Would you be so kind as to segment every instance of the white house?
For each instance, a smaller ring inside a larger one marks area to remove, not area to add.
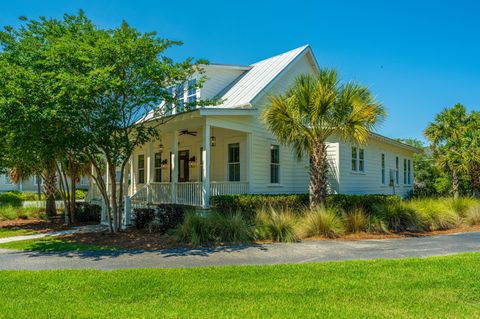
[[[205,67],[207,80],[200,89],[194,88],[191,82],[178,86],[174,93],[178,102],[173,105],[173,111],[168,115],[169,121],[159,127],[161,138],[150,142],[135,150],[126,173],[130,182],[128,192],[133,204],[158,203],[176,203],[208,208],[210,196],[222,194],[233,194],[256,193],[260,194],[295,193],[307,193],[309,179],[308,158],[298,159],[291,148],[280,145],[276,139],[266,128],[259,118],[268,96],[287,90],[297,75],[318,70],[318,65],[310,47],[307,45],[250,65],[211,64]],[[330,189],[331,193],[362,194],[394,194],[404,195],[413,187],[413,156],[418,150],[405,144],[373,133],[365,146],[350,145],[334,138],[330,139],[328,148],[331,167]],[[188,102],[216,98],[222,101],[220,105],[187,110],[185,106]],[[148,120],[153,124],[157,121],[152,114]]]
[[[38,182],[40,182],[40,187],[43,191],[43,180],[37,181],[37,177],[33,176],[25,179],[18,183],[13,183],[10,178],[8,174],[0,174],[0,192],[14,191],[27,192],[38,192]],[[77,189],[88,189],[89,184],[88,177],[82,177],[77,185]]]

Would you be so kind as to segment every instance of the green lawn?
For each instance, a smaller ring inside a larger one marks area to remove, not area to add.
[[[24,240],[5,243],[0,243],[0,248],[13,249],[23,250],[44,251],[68,251],[91,250],[110,250],[115,249],[115,247],[101,246],[84,244],[78,243],[74,243],[66,241],[60,238],[52,237],[44,237],[44,238]],[[0,316],[1,319],[1,313]]]
[[[480,317],[480,253],[435,258],[390,260],[334,262],[329,263],[262,266],[221,267],[182,269],[150,269],[107,271],[85,270],[44,271],[0,271],[0,318],[192,318],[233,318],[271,318],[476,318]]]
[[[0,238],[10,237],[14,236],[27,235],[36,233],[35,231],[22,229],[14,229],[4,228],[0,228]]]

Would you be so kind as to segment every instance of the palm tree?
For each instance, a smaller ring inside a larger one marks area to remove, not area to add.
[[[424,133],[427,138],[432,142],[433,153],[439,167],[450,174],[452,182],[452,191],[455,197],[459,197],[460,173],[465,172],[466,167],[461,154],[461,148],[469,119],[466,109],[462,104],[458,103],[451,108],[446,108],[436,116],[434,121],[427,127]]]
[[[270,101],[262,115],[264,121],[271,132],[276,136],[280,143],[293,146],[299,159],[306,153],[310,158],[310,182],[309,187],[311,208],[321,205],[325,205],[328,191],[328,179],[327,139],[332,136],[337,136],[346,141],[357,144],[365,143],[372,129],[384,119],[385,111],[382,105],[376,100],[368,89],[354,82],[340,84],[336,70],[324,68],[313,74],[304,74],[296,78],[292,86],[285,93],[270,97]]]

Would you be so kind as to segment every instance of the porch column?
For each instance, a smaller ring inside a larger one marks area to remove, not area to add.
[[[253,165],[254,161],[252,147],[252,133],[247,133],[246,136],[246,166],[247,166],[246,177],[248,185],[247,186],[247,193],[250,194],[252,193],[252,188],[251,183],[253,171]]]
[[[135,193],[135,179],[134,162],[134,156],[132,153],[130,160],[130,196],[133,196]]]
[[[202,170],[202,208],[209,208],[210,190],[210,128],[210,124],[206,121],[203,131],[202,150],[202,155],[201,153],[203,165]]]
[[[177,132],[176,130],[172,132],[171,149],[172,155],[170,160],[171,162],[172,183],[171,187],[172,195],[172,201],[173,203],[177,203],[177,197],[178,175],[178,163],[177,165],[178,159],[178,130]]]
[[[146,182],[147,184],[152,182],[154,181],[153,172],[154,171],[153,167],[154,163],[153,144],[152,142],[148,142],[147,145],[147,158],[146,177]]]
[[[148,186],[154,180],[153,177],[153,161],[154,163],[153,154],[153,143],[148,141],[147,146],[147,154],[146,179],[146,183]],[[152,203],[152,198],[151,187],[149,186],[147,188],[147,202],[148,204]]]

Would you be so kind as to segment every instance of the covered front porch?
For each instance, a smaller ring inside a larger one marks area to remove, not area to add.
[[[133,153],[126,174],[129,180],[128,191],[133,207],[161,204],[178,204],[208,208],[211,196],[229,194],[245,194],[250,192],[249,180],[251,148],[251,133],[230,128],[232,126],[223,120],[207,117],[178,118],[159,126],[160,138],[147,143]]]

